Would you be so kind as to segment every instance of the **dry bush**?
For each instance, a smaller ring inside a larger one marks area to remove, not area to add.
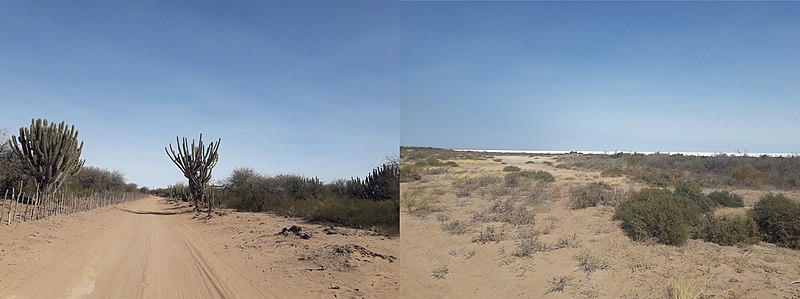
[[[498,243],[505,239],[505,234],[502,230],[500,231],[495,230],[495,227],[490,225],[486,229],[473,239],[473,243],[485,244],[491,242]]]
[[[600,205],[609,206],[616,206],[625,195],[624,191],[614,188],[603,182],[595,182],[582,186],[573,188],[570,192],[570,198],[567,204],[571,209],[581,209],[591,207],[596,207]]]
[[[442,265],[442,266],[435,268],[432,272],[432,276],[438,279],[444,279],[447,274],[449,274],[449,269],[447,265]]]
[[[513,256],[518,257],[529,257],[535,253],[549,250],[548,246],[544,243],[538,240],[538,236],[533,238],[524,238],[517,240],[517,246],[512,253]]]
[[[455,220],[451,221],[442,223],[442,230],[451,235],[461,235],[465,234],[469,232],[469,225],[466,221]]]
[[[486,214],[482,216],[485,220],[497,222],[505,222],[514,225],[532,224],[534,221],[535,213],[527,208],[525,205],[512,198],[502,199],[495,200],[487,210]]]
[[[705,298],[705,288],[695,283],[689,282],[684,279],[679,279],[672,284],[668,289],[668,297],[672,299],[696,299]]]
[[[572,235],[559,238],[556,243],[552,246],[552,249],[558,249],[571,247],[573,248],[578,247],[579,242],[578,242],[576,233]]]
[[[504,172],[519,172],[521,169],[519,167],[515,166],[505,166],[503,169]]]
[[[557,276],[549,279],[548,280],[548,291],[544,294],[547,294],[555,292],[563,292],[565,289],[571,282],[573,278],[568,276]]]
[[[486,189],[500,184],[501,180],[499,177],[490,175],[481,175],[483,176],[467,177],[458,179],[453,182],[453,187],[455,188],[457,197],[465,197],[469,196],[474,192],[479,190],[482,196],[486,193]]]
[[[588,251],[584,251],[573,258],[578,262],[577,266],[588,275],[589,275],[597,270],[607,269],[609,266],[606,261],[591,255]]]

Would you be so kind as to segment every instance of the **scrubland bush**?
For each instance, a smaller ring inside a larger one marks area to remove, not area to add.
[[[430,212],[434,206],[438,201],[436,198],[427,194],[421,189],[412,189],[410,188],[404,191],[406,192],[401,192],[400,205],[405,209],[407,213],[414,215],[421,215]]]
[[[494,226],[490,225],[483,231],[478,233],[480,234],[474,238],[472,242],[475,243],[484,244],[492,242],[497,243],[501,241],[505,238],[505,233],[502,231],[497,231]]]
[[[744,207],[743,199],[740,195],[727,191],[715,191],[708,194],[708,197],[713,201],[720,206],[727,207]]]
[[[251,169],[236,169],[231,176],[225,180],[226,186],[223,204],[243,211],[271,211],[280,215],[300,217],[310,221],[325,222],[360,228],[375,228],[391,235],[399,232],[400,195],[399,188],[400,167],[398,161],[391,161],[374,169],[365,179],[355,178],[347,180],[338,180],[328,184],[322,183],[319,179],[290,174],[283,174],[275,176],[267,176],[257,173]],[[409,200],[414,196],[406,198],[405,204],[409,204]],[[421,203],[417,202],[415,207]]]
[[[707,213],[712,211],[716,207],[716,203],[703,193],[702,192],[699,185],[694,184],[686,182],[680,182],[674,190],[674,194],[678,196],[689,200],[697,205],[703,213]]]
[[[469,223],[459,220],[455,220],[451,221],[442,223],[442,230],[449,234],[454,235],[459,235],[466,234],[469,230]]]
[[[456,191],[456,196],[461,197],[465,197],[471,195],[472,192],[480,190],[482,191],[487,188],[497,185],[501,182],[501,178],[496,176],[486,175],[477,176],[461,178],[454,181],[453,185]]]
[[[419,173],[420,167],[415,165],[402,165],[400,168],[400,182],[411,182],[416,181],[421,179],[421,175]]]
[[[528,171],[512,172],[505,175],[504,180],[506,187],[515,187],[520,186],[523,184],[528,184],[535,180],[547,182],[552,182],[556,180],[553,175],[548,172],[539,170],[541,171]]]
[[[503,169],[504,172],[516,172],[520,171],[520,168],[516,166],[505,166]]]
[[[753,219],[745,215],[723,215],[710,217],[703,238],[706,241],[715,243],[720,245],[727,246],[746,244],[752,244],[758,242],[759,238],[758,231],[758,227]]]
[[[731,169],[731,175],[737,182],[747,186],[760,186],[768,181],[767,174],[757,169],[751,164],[745,164],[745,165]]]
[[[567,204],[572,209],[580,209],[602,205],[609,206],[615,206],[619,201],[622,193],[620,192],[604,182],[594,182],[583,186],[574,188],[570,192],[570,198]]]
[[[791,200],[782,194],[773,194],[771,193],[764,196],[756,203],[751,211],[751,215],[755,221],[762,235],[763,240],[767,242],[774,243],[780,246],[795,249],[800,249],[800,203]]]
[[[659,243],[679,246],[684,244],[688,239],[692,230],[692,224],[697,223],[701,213],[701,209],[695,202],[677,195],[665,189],[643,189],[638,192],[631,194],[628,199],[619,205],[614,218],[622,221],[621,227],[630,238],[637,241],[653,240]]]

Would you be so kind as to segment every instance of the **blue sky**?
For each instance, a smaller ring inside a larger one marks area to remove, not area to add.
[[[214,172],[215,179],[226,178],[235,167],[251,167],[265,174],[298,173],[327,180],[366,175],[388,155],[399,153],[399,2],[351,1],[346,3],[290,1],[0,1],[0,126],[15,134],[34,117],[71,123],[80,131],[79,139],[85,142],[83,157],[88,165],[122,171],[128,180],[142,186],[161,187],[184,179],[163,151],[178,136],[197,138],[202,131],[206,140],[221,138],[220,160]]]
[[[800,116],[800,31],[800,3],[712,2],[607,3],[587,2],[467,2],[411,2],[401,6],[401,144],[458,148],[555,150],[596,150],[800,152]]]

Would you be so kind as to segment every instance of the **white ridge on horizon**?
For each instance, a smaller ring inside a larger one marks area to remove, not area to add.
[[[513,150],[488,149],[451,149],[455,151],[468,151],[492,153],[515,153],[538,154],[567,154],[573,152],[585,154],[611,155],[617,153],[630,154],[637,153],[649,155],[650,154],[666,154],[670,155],[675,154],[679,154],[687,156],[715,156],[719,155],[761,157],[765,155],[771,157],[795,157],[800,156],[800,153],[794,152],[790,153],[772,152],[771,153],[765,152],[758,153],[742,152],[694,152],[672,151],[671,152],[663,151],[654,152],[650,151],[626,151],[614,150],[610,151],[586,150]]]

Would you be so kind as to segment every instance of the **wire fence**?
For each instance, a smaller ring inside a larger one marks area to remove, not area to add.
[[[4,224],[9,225],[14,222],[22,222],[41,219],[55,215],[75,213],[124,202],[140,199],[146,196],[142,193],[120,192],[99,192],[88,195],[81,195],[73,194],[69,195],[64,192],[54,192],[50,194],[41,194],[37,192],[26,192],[22,190],[11,189],[3,191],[0,203],[0,224]]]

